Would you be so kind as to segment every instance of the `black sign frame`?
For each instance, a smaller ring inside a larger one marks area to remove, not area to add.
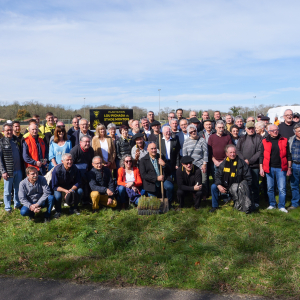
[[[91,130],[95,130],[98,124],[103,124],[107,127],[108,123],[114,123],[117,127],[118,128],[126,121],[128,121],[133,118],[133,109],[90,109],[90,128]]]

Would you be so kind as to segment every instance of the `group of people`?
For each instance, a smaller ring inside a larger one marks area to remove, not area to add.
[[[212,195],[212,212],[219,208],[220,199],[226,202],[231,199],[235,200],[235,207],[248,213],[258,208],[260,204],[260,175],[263,179],[262,184],[265,198],[269,201],[269,209],[276,209],[275,191],[279,191],[278,209],[283,212],[297,208],[299,203],[300,157],[300,131],[299,114],[286,110],[282,124],[269,124],[269,118],[260,114],[256,117],[248,117],[246,121],[240,116],[234,118],[229,114],[222,120],[220,111],[215,111],[212,119],[207,111],[203,111],[201,122],[195,111],[191,111],[188,119],[183,118],[183,109],[177,109],[176,113],[169,113],[167,123],[162,126],[151,111],[141,120],[130,120],[119,128],[119,136],[115,124],[111,123],[106,127],[100,123],[94,132],[89,129],[89,121],[77,114],[72,121],[72,126],[67,132],[62,121],[55,122],[52,112],[47,113],[45,125],[39,125],[40,117],[36,115],[29,121],[29,125],[24,134],[20,132],[20,123],[16,121],[2,125],[4,137],[0,139],[0,170],[4,183],[4,202],[6,213],[12,213],[11,202],[13,193],[14,209],[20,209],[22,215],[33,219],[42,207],[47,207],[44,220],[49,223],[53,206],[55,219],[61,217],[63,200],[69,207],[70,214],[79,214],[78,205],[92,205],[93,212],[97,212],[101,206],[125,208],[128,203],[137,204],[141,195],[161,197],[163,193],[168,199],[170,210],[176,197],[179,207],[184,207],[187,194],[192,193],[195,209],[199,209],[201,200],[205,200]],[[289,175],[292,194],[291,206],[286,209],[285,205],[287,177]],[[174,186],[177,182],[177,197],[174,196]],[[209,176],[213,177],[213,185],[209,185]]]

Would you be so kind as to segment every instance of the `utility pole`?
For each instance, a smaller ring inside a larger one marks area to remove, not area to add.
[[[159,95],[159,123],[161,121],[160,114],[160,93],[161,89],[158,89]]]
[[[84,119],[85,117],[85,97],[84,99]]]

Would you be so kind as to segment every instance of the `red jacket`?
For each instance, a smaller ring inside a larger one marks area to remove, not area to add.
[[[282,137],[280,137],[278,141],[279,151],[280,149],[281,167],[282,171],[286,171],[288,170],[287,151],[286,152],[287,144],[288,140],[286,138]],[[264,172],[269,173],[270,171],[270,158],[271,154],[272,144],[268,139],[263,139],[262,143],[263,143],[264,148],[264,152],[263,167]]]
[[[117,184],[119,185],[126,186],[126,180],[125,169],[122,167],[121,166],[118,170]],[[133,167],[134,176],[135,178],[135,182],[134,186],[138,187],[141,186],[142,186],[142,181],[139,170],[137,167]]]

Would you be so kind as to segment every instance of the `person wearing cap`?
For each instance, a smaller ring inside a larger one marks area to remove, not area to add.
[[[182,156],[182,151],[183,145],[185,141],[189,136],[189,133],[187,132],[188,122],[186,119],[181,119],[179,123],[181,131],[178,132],[177,135],[180,145],[180,156]]]
[[[189,119],[189,122],[190,126],[191,124],[195,126],[196,126],[197,130],[197,133],[201,131],[202,130],[202,126],[200,121],[197,117],[193,117]]]
[[[292,194],[291,205],[288,209],[288,211],[296,208],[299,207],[300,194],[299,194],[300,172],[300,123],[297,123],[294,127],[294,131],[295,135],[289,138],[289,145],[292,158],[292,173],[290,182]]]
[[[295,134],[293,130],[296,123],[293,120],[293,111],[289,109],[286,109],[284,113],[284,122],[283,122],[278,126],[280,135],[288,139]]]
[[[248,164],[242,159],[238,156],[236,152],[236,147],[232,144],[228,144],[225,148],[226,157],[222,163],[221,163],[215,176],[215,183],[211,185],[212,201],[212,208],[209,212],[215,212],[219,207],[219,195],[221,194],[225,202],[229,201],[232,196],[230,190],[232,184],[236,183],[241,184],[244,180],[250,189],[251,188],[252,180],[251,175]]]
[[[176,172],[178,189],[177,192],[177,197],[179,204],[180,208],[184,208],[184,199],[188,193],[192,193],[194,202],[194,208],[197,209],[199,208],[202,196],[202,179],[201,170],[197,166],[193,164],[194,159],[190,156],[182,156],[181,161],[181,167],[178,168]]]
[[[261,117],[261,121],[263,121],[267,127],[268,123],[269,125],[270,118],[267,116],[263,116]]]
[[[277,126],[279,126],[280,122],[277,116],[275,118],[274,124]]]
[[[156,143],[158,149],[159,145],[159,135],[161,132],[161,124],[160,122],[155,120],[154,122],[150,124],[152,133],[148,136],[148,142],[152,142]]]
[[[136,144],[132,147],[131,151],[131,155],[134,161],[133,160],[133,165],[139,165],[139,163],[140,159],[144,157],[148,152],[147,150],[148,144],[149,143],[145,141],[143,133],[137,133],[132,137],[132,141]]]
[[[189,133],[189,137],[184,143],[182,152],[183,156],[190,156],[194,159],[193,164],[199,168],[201,170],[202,174],[202,180],[203,181],[198,184],[203,184],[204,187],[206,187],[206,183],[208,179],[207,176],[208,151],[207,144],[204,138],[200,137],[197,133],[197,129],[195,125],[191,124],[190,124],[187,129],[188,133]],[[206,200],[206,193],[204,196],[204,200]],[[206,188],[205,191],[203,192],[206,192]]]
[[[173,189],[174,191],[173,180],[171,174],[171,169],[169,165],[166,160],[165,156],[162,153],[162,159],[157,152],[157,148],[155,142],[150,142],[148,146],[148,153],[140,160],[140,164],[139,168],[143,183],[143,188],[147,193],[149,197],[152,196],[161,197],[161,182],[163,182],[163,186],[166,192],[164,193],[168,199],[169,205],[170,208],[173,198]],[[160,164],[162,167],[162,174],[160,174]]]
[[[283,212],[287,213],[288,212],[285,208],[286,192],[286,176],[290,176],[292,174],[291,170],[292,166],[292,157],[290,151],[288,140],[284,137],[279,134],[277,126],[272,124],[268,126],[268,130],[269,136],[262,140],[261,148],[261,152],[259,160],[260,166],[260,174],[262,177],[266,176],[267,180],[268,195],[269,201],[269,206],[267,209],[271,210],[276,208],[275,189],[275,180],[276,180],[279,192],[279,198],[278,209]]]
[[[265,116],[263,115],[265,114],[260,113],[258,114],[256,120],[257,118],[257,122],[261,121],[261,117]]]
[[[236,147],[236,151],[239,158],[243,159],[246,163],[249,166],[252,178],[251,191],[252,195],[252,199],[254,202],[256,207],[259,207],[259,161],[262,139],[261,135],[255,133],[255,126],[254,122],[246,122],[246,135],[243,135],[239,140]]]
[[[300,114],[297,112],[295,112],[293,116],[293,120],[295,123],[299,123],[300,119]]]

